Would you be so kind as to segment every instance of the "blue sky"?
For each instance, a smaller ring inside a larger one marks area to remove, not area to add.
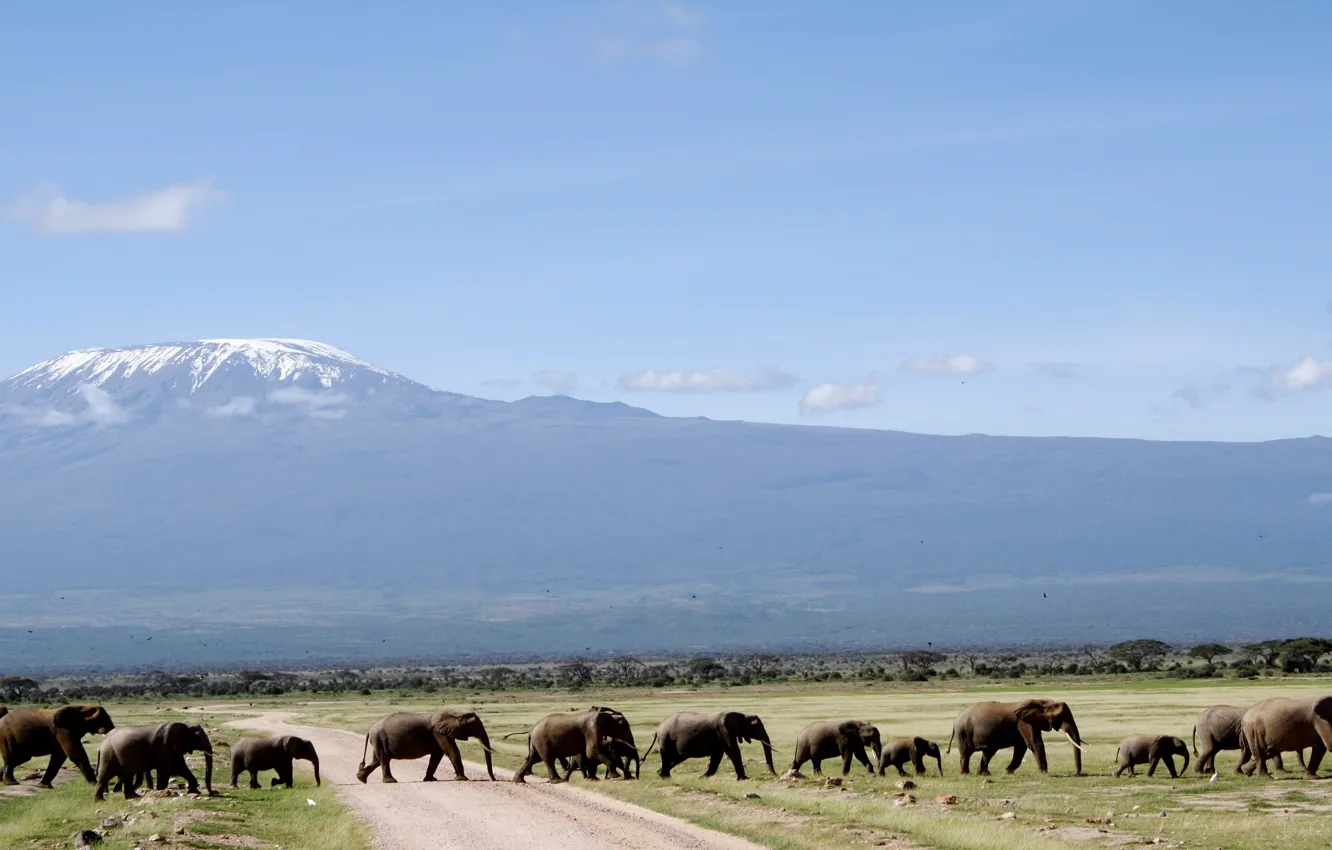
[[[11,4],[0,12],[0,372],[7,374],[70,349],[213,337],[274,336],[320,339],[439,388],[506,399],[550,390],[641,405],[663,413],[951,433],[1056,434],[1249,440],[1332,432],[1332,52],[1332,4],[1211,2],[671,3],[362,4],[326,2],[80,5]]]

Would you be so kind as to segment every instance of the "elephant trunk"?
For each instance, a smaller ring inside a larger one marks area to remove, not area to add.
[[[762,743],[764,750],[764,756],[766,764],[769,770],[773,775],[777,774],[773,761],[773,749],[768,736],[765,731],[760,737],[756,735],[756,739]]]
[[[487,773],[491,781],[495,781],[495,776],[493,772],[493,765],[492,750],[488,736],[483,727],[477,732],[476,737],[479,742],[484,748],[484,754]]]
[[[205,788],[210,797],[213,793],[212,780],[214,762],[212,749],[209,749],[205,751]]]
[[[1181,748],[1183,753],[1183,765],[1180,771],[1181,774],[1188,770],[1190,759],[1190,754],[1187,745],[1186,745]]]
[[[1075,775],[1082,775],[1082,755],[1084,747],[1076,723],[1070,720],[1062,729],[1069,741],[1074,747],[1074,753]]]
[[[317,754],[311,753],[309,760],[312,765],[315,780],[318,787],[321,784],[319,759]]]
[[[936,749],[935,757],[937,762],[939,773],[941,777],[943,776],[942,761],[942,756]]]

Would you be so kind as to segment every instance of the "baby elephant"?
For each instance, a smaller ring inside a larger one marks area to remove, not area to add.
[[[271,786],[283,784],[290,789],[293,785],[293,759],[303,759],[312,763],[316,785],[320,785],[319,759],[314,746],[309,740],[293,736],[263,738],[243,738],[235,744],[231,751],[231,787],[237,787],[239,776],[247,771],[250,775],[249,788],[257,789],[261,787],[257,779],[257,772],[267,770],[274,770],[278,775],[271,780]]]
[[[1115,778],[1127,771],[1132,777],[1135,765],[1149,764],[1148,777],[1153,776],[1159,761],[1164,760],[1172,778],[1176,778],[1189,766],[1189,748],[1181,738],[1173,736],[1134,735],[1121,740],[1117,753],[1118,767],[1114,773]],[[1175,754],[1183,757],[1183,766],[1177,771],[1174,762]]]
[[[940,749],[936,743],[917,736],[912,738],[901,738],[883,744],[877,774],[882,777],[889,766],[895,767],[900,776],[907,775],[902,767],[908,762],[912,763],[917,775],[925,774],[926,770],[924,763],[925,757],[932,757],[936,759],[940,776],[943,775]]]

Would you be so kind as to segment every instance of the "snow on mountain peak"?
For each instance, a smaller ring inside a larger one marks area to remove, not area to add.
[[[3,383],[14,389],[39,391],[69,382],[100,387],[111,381],[162,374],[174,376],[180,388],[191,394],[196,392],[225,366],[248,366],[256,377],[284,382],[312,378],[325,388],[334,386],[353,372],[370,373],[385,379],[406,380],[335,347],[312,341],[289,339],[214,339],[195,342],[155,344],[107,349],[95,349],[74,351],[24,370]]]

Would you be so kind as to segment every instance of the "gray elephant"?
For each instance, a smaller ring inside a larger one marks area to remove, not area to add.
[[[880,733],[876,726],[857,720],[815,722],[805,727],[798,735],[792,766],[792,771],[798,771],[806,761],[812,762],[814,774],[821,774],[821,760],[842,757],[842,775],[847,775],[850,771],[853,758],[860,761],[873,776],[874,766],[866,752],[867,747],[873,750],[875,763],[880,759],[882,747]]]
[[[941,751],[937,744],[921,737],[917,737],[895,739],[884,744],[879,758],[878,775],[882,777],[889,766],[895,767],[900,776],[907,775],[903,767],[908,761],[913,765],[916,774],[921,775],[926,772],[924,757],[932,757],[936,759],[939,775],[943,776]]]
[[[566,781],[559,773],[556,762],[581,755],[584,774],[590,775],[587,765],[594,760],[606,765],[608,778],[616,778],[620,775],[607,741],[621,741],[636,749],[630,725],[622,713],[610,708],[594,706],[584,711],[573,713],[552,713],[543,718],[528,730],[504,736],[526,735],[528,739],[528,751],[526,761],[512,779],[521,784],[539,761],[545,763],[549,782],[556,783]]]
[[[1193,740],[1194,754],[1197,758],[1194,770],[1200,774],[1215,773],[1215,757],[1217,752],[1225,750],[1242,750],[1241,731],[1241,721],[1248,708],[1226,705],[1217,705],[1205,709],[1200,715],[1193,728]],[[1284,772],[1285,768],[1280,751],[1269,754],[1275,761],[1276,769]],[[1302,751],[1296,751],[1302,769],[1306,767]],[[1241,773],[1247,759],[1236,764],[1235,773]]]
[[[91,734],[106,734],[115,728],[110,716],[101,705],[69,705],[56,710],[19,709],[0,713],[0,760],[3,766],[0,782],[9,785],[17,784],[14,769],[34,757],[49,756],[48,766],[39,784],[49,788],[58,771],[67,758],[75,764],[89,783],[95,782],[94,771],[82,743],[82,737]]]
[[[628,777],[641,777],[641,765],[643,758],[635,747],[625,742],[608,738],[603,743],[610,753],[615,763],[615,769]],[[563,777],[567,781],[576,769],[585,777],[592,780],[597,779],[601,763],[595,759],[588,759],[581,754],[567,758],[560,757],[556,759],[564,769]]]
[[[390,763],[393,759],[410,760],[429,756],[424,782],[436,781],[435,772],[444,756],[448,757],[455,772],[455,780],[467,781],[460,753],[455,741],[465,741],[476,738],[484,750],[487,775],[494,782],[492,751],[488,734],[476,712],[445,708],[431,714],[395,713],[376,721],[366,735],[362,761],[356,775],[363,784],[376,768],[381,768],[381,782],[394,784],[397,780],[391,774]],[[374,758],[367,764],[364,760],[371,751]]]
[[[955,737],[958,742],[960,753],[960,772],[964,775],[970,774],[970,761],[972,754],[978,751],[982,754],[978,774],[989,775],[989,762],[998,750],[1013,748],[1013,758],[1006,770],[1010,774],[1019,767],[1027,750],[1033,750],[1041,773],[1049,772],[1042,732],[1056,730],[1064,733],[1074,747],[1075,775],[1082,775],[1082,742],[1072,711],[1066,703],[1047,699],[1031,699],[1020,702],[1007,703],[991,701],[977,703],[967,707],[957,716],[948,748],[949,753]]]
[[[136,777],[151,771],[156,777],[158,790],[165,790],[172,775],[185,778],[189,793],[199,794],[199,784],[187,765],[185,755],[192,752],[203,752],[205,756],[205,788],[210,795],[214,793],[211,783],[213,768],[213,748],[203,726],[174,722],[148,726],[120,727],[114,730],[103,740],[98,753],[97,783],[94,798],[99,801],[103,800],[112,779],[118,778],[126,800],[136,797]]]
[[[316,784],[320,786],[319,758],[313,743],[306,739],[294,736],[282,736],[265,738],[243,738],[231,748],[231,786],[235,788],[242,773],[248,772],[250,776],[249,787],[255,789],[261,787],[257,779],[257,772],[273,769],[278,775],[271,780],[271,787],[282,783],[288,788],[293,787],[293,759],[301,759],[311,762]]]
[[[737,780],[747,780],[740,744],[758,741],[763,745],[765,760],[770,772],[775,775],[770,739],[760,717],[735,711],[729,711],[713,714],[680,712],[662,721],[657,728],[645,758],[659,742],[661,763],[658,775],[668,779],[672,769],[689,758],[709,758],[709,764],[703,775],[709,777],[715,775],[723,757],[729,758],[735,770]]]
[[[1152,735],[1135,735],[1127,737],[1121,741],[1116,753],[1117,767],[1113,775],[1119,778],[1126,770],[1131,777],[1135,775],[1134,766],[1142,764],[1149,764],[1147,776],[1153,776],[1159,763],[1164,760],[1171,778],[1176,778],[1188,768],[1189,760],[1189,746],[1178,736]],[[1173,759],[1175,755],[1182,756],[1183,764],[1178,772]]]
[[[1268,775],[1267,759],[1274,753],[1300,751],[1307,746],[1312,748],[1305,770],[1305,778],[1316,779],[1322,757],[1332,745],[1332,695],[1299,699],[1273,698],[1261,701],[1248,709],[1241,720],[1241,760],[1245,775],[1251,775],[1256,771],[1261,775]]]

